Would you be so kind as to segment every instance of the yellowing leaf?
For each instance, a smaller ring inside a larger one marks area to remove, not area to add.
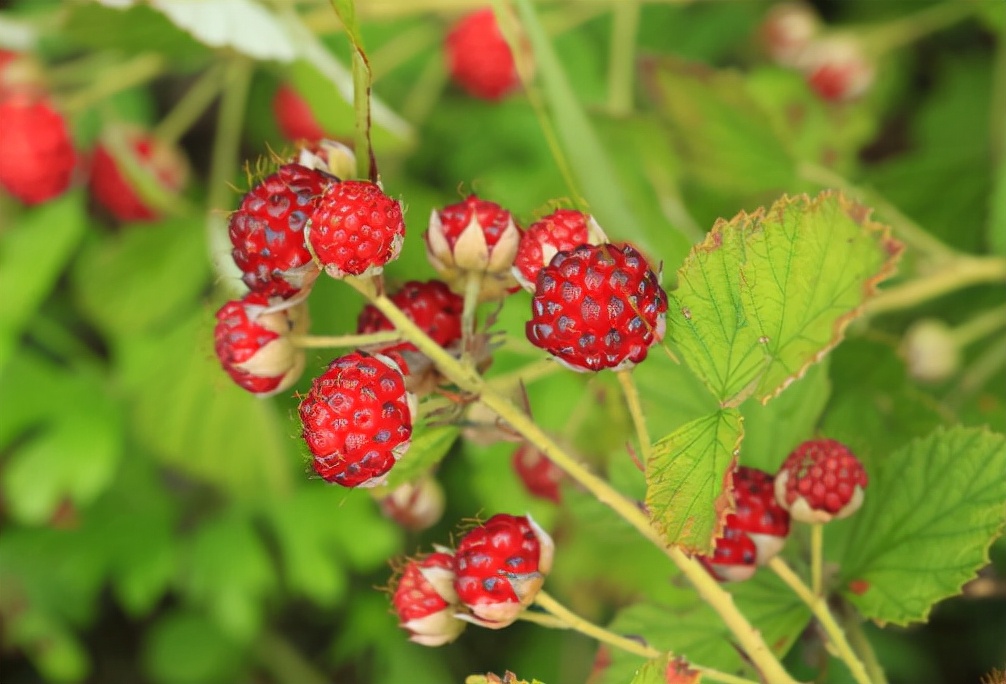
[[[652,456],[646,466],[646,503],[653,523],[669,543],[678,544],[690,551],[708,553],[722,528],[722,521],[734,505],[726,480],[726,474],[737,462],[739,445],[743,435],[742,418],[737,410],[729,409],[689,422],[654,445]]]
[[[890,237],[888,228],[869,220],[869,210],[845,198],[841,193],[826,191],[812,199],[805,195],[781,198],[767,210],[739,214],[730,221],[719,221],[701,244],[696,246],[678,273],[679,288],[672,293],[668,314],[668,335],[686,361],[724,406],[737,406],[752,394],[765,404],[840,342],[849,323],[856,318],[879,282],[891,275],[903,245]]]

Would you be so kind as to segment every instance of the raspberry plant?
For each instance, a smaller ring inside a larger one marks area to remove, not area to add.
[[[364,1],[203,0],[198,3],[16,2],[0,24],[0,188],[0,291],[13,294],[0,320],[1,490],[0,584],[5,680],[104,681],[205,682],[245,681],[620,682],[976,681],[1001,663],[1002,531],[1006,510],[1003,328],[1002,117],[987,115],[991,48],[1003,19],[990,2],[947,2],[916,10],[854,1],[823,17],[814,5],[607,3]],[[966,636],[966,646],[931,647],[949,628]],[[130,633],[129,658],[115,651],[115,630]]]

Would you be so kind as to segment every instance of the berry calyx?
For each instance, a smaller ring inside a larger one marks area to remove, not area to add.
[[[309,392],[300,404],[299,413],[303,426],[302,435],[313,456],[313,468],[324,480],[348,487],[374,487],[384,483],[392,467],[407,450],[411,441],[413,421],[416,409],[414,396],[406,391],[404,376],[398,364],[387,356],[357,351],[333,360],[326,371],[315,379]]]
[[[283,137],[292,142],[304,141],[313,142],[329,137],[326,132],[315,116],[308,102],[289,83],[282,83],[277,89],[272,101],[272,110],[278,127]]]
[[[77,161],[77,155],[64,118],[47,98],[37,96],[28,91],[15,90],[3,96],[0,105],[0,187],[27,205],[36,205],[59,196],[69,187]]]
[[[709,556],[698,556],[699,560],[711,573],[714,577],[723,582],[741,582],[751,578],[756,572],[757,548],[751,538],[744,532],[739,529],[726,527],[721,537],[716,540],[713,554]]]
[[[582,244],[600,244],[607,241],[605,234],[592,216],[576,210],[568,209],[559,209],[531,225],[522,235],[514,261],[513,274],[517,281],[526,290],[534,294],[538,272],[551,261],[557,252],[573,249]]]
[[[251,290],[271,296],[290,297],[311,284],[319,272],[306,245],[304,231],[308,220],[313,213],[325,188],[337,180],[321,172],[293,163],[280,166],[278,170],[255,185],[244,197],[239,208],[230,216],[229,235],[233,248],[232,257],[243,274],[242,280]]]
[[[787,458],[775,478],[774,490],[777,501],[796,520],[808,523],[823,523],[836,519],[848,517],[861,506],[868,481],[868,477],[860,461],[844,444],[832,439],[809,440],[799,445]]]
[[[550,537],[528,516],[496,514],[483,524],[468,531],[459,543],[455,553],[455,573],[454,586],[460,602],[468,612],[458,614],[459,618],[493,629],[503,628],[514,622],[521,611],[532,603],[552,565],[554,545]]]
[[[501,298],[517,287],[511,271],[522,233],[509,212],[497,203],[482,199],[473,194],[463,201],[432,212],[428,229],[425,235],[427,257],[439,274],[456,290],[463,291],[467,273],[483,274],[480,296],[484,300]]]
[[[797,67],[803,53],[820,30],[820,21],[814,9],[801,2],[784,2],[774,5],[768,12],[760,28],[761,38],[771,58],[779,65],[789,67]]]
[[[382,272],[384,266],[399,255],[404,240],[405,226],[400,203],[386,195],[377,184],[367,181],[352,180],[332,185],[324,192],[308,225],[308,242],[313,253],[326,272],[334,278],[376,275]]]
[[[445,551],[438,551],[409,561],[403,571],[392,594],[392,603],[401,627],[410,633],[410,641],[431,647],[438,646],[454,641],[466,627],[466,623],[455,617],[457,596],[453,588],[453,556]]]
[[[338,178],[345,178],[353,175],[356,170],[356,159],[355,152],[348,146],[338,141],[327,139],[322,139],[310,143],[300,148],[296,161],[303,166],[330,174]]]
[[[426,476],[412,482],[402,484],[379,499],[379,506],[383,515],[408,530],[416,532],[424,530],[436,524],[443,515],[446,503],[443,488],[433,477]]]
[[[133,166],[133,173],[142,174],[169,194],[175,194],[184,187],[188,174],[188,165],[180,150],[153,137],[151,132],[135,127],[123,127],[109,134],[119,138],[131,160],[118,159],[112,147],[107,141],[97,147],[93,156],[89,186],[92,197],[116,219],[123,222],[150,222],[160,219],[163,212],[147,200],[132,178],[129,169]]]
[[[754,543],[757,549],[756,563],[763,566],[773,557],[779,553],[784,545],[790,529],[790,517],[788,512],[778,504],[775,497],[774,478],[768,473],[751,467],[739,466],[733,475],[733,492],[735,500],[735,511],[727,516],[725,523],[726,528],[739,530],[747,534]]]
[[[492,8],[485,8],[465,15],[454,24],[446,38],[444,46],[448,70],[452,80],[472,96],[491,101],[500,100],[520,86],[520,81],[513,55],[506,40],[501,32]]]
[[[561,503],[560,483],[563,477],[563,471],[538,449],[529,443],[524,442],[515,450],[512,459],[513,468],[528,492],[535,497],[552,501],[557,504]]]
[[[305,353],[293,345],[289,338],[290,333],[305,331],[308,326],[306,307],[301,306],[277,310],[272,307],[269,298],[260,293],[249,293],[243,299],[228,302],[216,312],[217,322],[214,333],[215,352],[223,368],[234,382],[246,390],[260,396],[270,396],[286,390],[295,383],[303,371],[305,363]]]
[[[629,244],[604,244],[600,245],[582,245],[574,249],[557,253],[548,265],[539,272],[532,304],[532,319],[526,323],[526,335],[531,343],[547,351],[564,365],[575,371],[621,370],[631,367],[646,358],[649,347],[664,338],[667,296],[643,256]]]

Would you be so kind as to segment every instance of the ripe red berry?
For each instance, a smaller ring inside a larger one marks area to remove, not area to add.
[[[526,323],[526,336],[535,345],[547,351],[568,367],[577,371],[596,371],[607,368],[619,370],[631,367],[645,358],[650,346],[663,339],[668,298],[643,256],[630,245],[605,244],[601,245],[582,245],[572,250],[560,252],[539,272],[532,304],[532,319]]]
[[[807,441],[799,445],[786,459],[775,478],[774,490],[777,501],[797,521],[812,523],[824,523],[836,518],[846,518],[861,506],[868,481],[868,477],[861,463],[847,447],[838,441],[827,439]]]
[[[519,87],[520,81],[513,55],[499,27],[492,8],[485,8],[466,15],[457,21],[449,32],[445,41],[445,51],[448,70],[453,81],[472,96],[488,100],[499,100]]]
[[[460,602],[471,613],[458,616],[482,626],[497,629],[509,626],[524,608],[532,603],[551,568],[554,548],[551,538],[528,516],[496,514],[483,524],[468,531],[460,542],[455,553],[455,575],[454,586]]]
[[[866,93],[875,79],[875,66],[864,52],[860,42],[848,37],[837,36],[812,42],[802,54],[799,60],[799,66],[803,72],[811,89],[822,99],[831,102],[842,102],[856,99]]]
[[[533,496],[552,501],[557,504],[561,502],[561,494],[559,485],[563,476],[563,471],[534,446],[528,443],[523,443],[515,451],[512,458],[512,464],[515,471],[529,493]]]
[[[576,210],[568,209],[560,209],[532,224],[521,237],[513,267],[513,275],[523,288],[533,294],[538,272],[551,261],[557,252],[573,249],[582,244],[599,244],[607,241],[603,231],[592,216]]]
[[[69,187],[77,160],[77,156],[64,118],[46,97],[38,97],[27,91],[16,90],[4,95],[0,105],[0,184],[6,191],[26,204],[35,205],[59,196]]]
[[[308,226],[308,242],[314,254],[330,276],[340,278],[350,275],[356,276],[377,275],[387,263],[398,257],[404,239],[405,225],[400,203],[386,195],[377,184],[367,181],[346,181],[330,186],[322,196]]]
[[[400,310],[445,350],[454,348],[462,338],[461,321],[463,298],[451,291],[443,281],[432,280],[427,282],[409,281],[389,297]],[[357,332],[363,334],[395,330],[393,325],[374,305],[367,305],[360,313],[357,324]],[[404,341],[380,346],[377,351],[395,351],[405,354],[411,353],[418,354],[417,348],[411,342]],[[407,357],[410,370],[415,371],[414,359]]]
[[[348,487],[372,487],[383,484],[391,468],[407,450],[411,441],[415,403],[414,396],[406,391],[404,377],[398,365],[388,357],[357,351],[333,360],[327,370],[315,379],[309,392],[300,404],[299,412],[303,427],[302,435],[313,456],[313,468],[324,480]]]
[[[130,179],[130,174],[120,164],[107,145],[103,143],[95,150],[89,183],[89,190],[94,199],[116,219],[125,222],[156,221],[162,213],[148,203]],[[187,162],[177,148],[155,139],[149,131],[131,127],[124,127],[117,133],[127,145],[137,172],[145,175],[169,193],[175,193],[183,188],[188,174]]]
[[[318,270],[306,245],[304,229],[324,190],[334,179],[324,173],[295,164],[286,164],[258,183],[245,195],[239,208],[230,218],[229,235],[234,248],[232,254],[237,265],[244,275],[242,279],[251,290],[271,296],[289,297],[310,284],[317,275]]]
[[[392,597],[392,603],[401,627],[409,632],[411,641],[428,646],[439,646],[456,640],[467,624],[453,616],[457,609],[457,596],[453,587],[453,556],[445,551],[438,551],[409,561],[397,582]]]
[[[749,536],[757,548],[757,565],[764,565],[781,550],[789,533],[790,523],[790,515],[776,501],[774,489],[774,478],[764,471],[740,465],[733,475],[733,491],[736,505],[735,511],[727,516],[725,523],[727,528],[740,530]]]
[[[282,135],[288,140],[292,142],[304,141],[313,142],[329,137],[324,129],[315,116],[309,104],[291,85],[284,83],[278,87],[272,101],[272,108],[275,119]]]
[[[302,373],[305,363],[305,353],[290,342],[288,334],[305,330],[308,325],[306,310],[303,306],[270,311],[270,300],[262,293],[249,293],[243,299],[227,302],[216,314],[217,322],[214,333],[215,352],[223,368],[237,384],[248,391],[261,396],[269,396],[285,390],[294,384]]]
[[[719,580],[725,582],[740,582],[751,578],[756,572],[757,547],[748,535],[742,531],[728,526],[724,530],[723,535],[716,540],[713,556],[698,556],[699,561]]]
[[[456,290],[463,291],[467,273],[482,273],[483,277],[480,293],[482,299],[498,299],[517,287],[510,270],[522,235],[510,212],[496,203],[481,199],[473,194],[463,201],[432,212],[428,229],[425,235],[427,257],[439,274]]]

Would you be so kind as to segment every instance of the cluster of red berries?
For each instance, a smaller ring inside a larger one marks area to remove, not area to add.
[[[853,100],[865,94],[875,80],[876,72],[874,61],[868,54],[862,42],[851,35],[824,32],[821,20],[813,8],[801,1],[779,3],[770,10],[761,27],[761,36],[769,54],[778,65],[797,70],[803,74],[809,86],[823,100],[837,102]]]
[[[392,603],[402,628],[408,631],[412,641],[429,646],[443,645],[456,639],[469,623],[493,629],[501,629],[513,623],[534,600],[552,566],[554,545],[549,535],[528,516],[497,514],[464,534],[455,550],[437,546],[434,552],[422,555],[407,562],[393,590]]]
[[[789,532],[791,518],[801,522],[818,524],[849,516],[861,506],[868,479],[862,464],[846,446],[834,440],[822,439],[803,442],[789,455],[775,476],[757,469],[741,466],[732,475],[732,490],[735,502],[735,511],[727,516],[722,534],[716,541],[713,555],[700,557],[700,561],[721,581],[742,581],[752,577],[758,567],[764,565],[781,551]]]
[[[127,125],[108,126],[101,141],[90,155],[76,149],[66,118],[41,83],[39,69],[29,55],[5,53],[0,63],[0,129],[0,187],[26,205],[37,205],[55,198],[67,191],[77,175],[87,176],[90,195],[112,218],[124,222],[156,221],[162,215],[131,179],[140,174],[168,193],[177,193],[184,187],[188,174],[187,161],[176,146],[162,142],[145,129]]]

